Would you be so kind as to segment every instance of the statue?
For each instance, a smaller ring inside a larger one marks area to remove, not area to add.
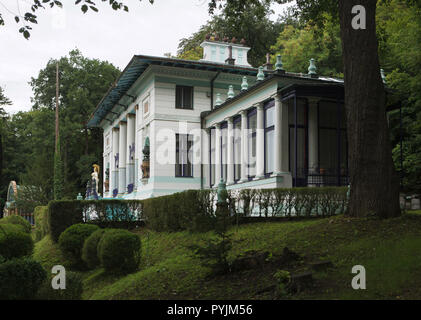
[[[148,179],[150,174],[150,144],[149,139],[150,138],[146,137],[144,147],[142,151],[144,156],[141,167],[142,171],[142,178],[144,179]]]
[[[94,170],[91,175],[92,177],[91,189],[94,197],[95,197],[96,200],[98,198],[98,194],[99,176],[99,172],[100,168],[99,165],[95,164],[93,166]]]

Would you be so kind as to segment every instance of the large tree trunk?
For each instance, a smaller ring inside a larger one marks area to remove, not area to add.
[[[345,89],[345,106],[347,117],[347,131],[349,147],[349,168],[351,189],[350,198],[349,215],[355,217],[374,215],[384,218],[400,216],[399,197],[399,181],[393,163],[386,116],[385,103],[386,98],[383,84],[380,74],[375,18],[376,0],[339,0],[339,13],[343,54]],[[362,5],[366,10],[366,29],[354,29],[351,23],[354,16],[351,9],[355,5]]]

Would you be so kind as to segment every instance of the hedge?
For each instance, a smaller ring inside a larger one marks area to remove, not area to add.
[[[30,223],[27,220],[20,216],[16,215],[12,215],[10,216],[5,217],[1,219],[0,220],[0,224],[12,224],[21,225],[26,233],[31,233],[32,229],[32,227]]]
[[[0,264],[0,299],[14,300],[29,299],[35,298],[39,289],[46,278],[46,272],[43,268],[40,263],[29,257],[10,260]]]
[[[59,246],[62,252],[67,259],[72,263],[74,267],[81,268],[86,267],[82,259],[82,251],[85,240],[94,232],[100,228],[96,225],[86,224],[76,224],[68,228],[60,235],[59,240]]]
[[[39,206],[34,209],[35,227],[35,240],[38,241],[45,237],[49,232],[48,223],[48,206]]]
[[[93,269],[101,264],[98,256],[98,245],[103,235],[107,230],[108,229],[99,229],[94,232],[85,240],[82,251],[82,259],[90,269]]]
[[[30,234],[23,231],[23,227],[21,225],[7,224],[0,224],[0,254],[4,259],[9,260],[14,258],[18,258],[31,255],[33,251],[34,246],[33,241]]]
[[[89,222],[97,224],[102,227],[119,227],[127,229],[147,223],[148,227],[156,231],[174,231],[187,230],[195,232],[207,231],[213,229],[217,198],[216,190],[190,190],[170,195],[142,200],[60,201],[54,201],[49,204],[48,226],[53,239],[57,241],[59,235],[70,225],[83,222]],[[241,222],[243,217],[323,217],[346,212],[348,200],[347,195],[348,187],[307,187],[305,188],[251,189],[233,190],[228,190],[228,201],[231,214],[237,221]]]
[[[140,252],[141,244],[139,236],[126,230],[118,229],[110,229],[105,232],[100,240],[97,248],[98,252],[98,256],[102,266],[107,273],[122,274],[130,273],[136,271],[140,262]]]

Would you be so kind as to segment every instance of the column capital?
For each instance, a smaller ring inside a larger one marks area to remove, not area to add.
[[[228,116],[230,117],[227,117],[223,120],[226,121],[229,123],[233,123],[233,116]]]
[[[263,106],[264,106],[263,102],[259,102],[255,104],[252,106],[256,107],[257,110],[263,110]]]
[[[243,116],[247,116],[247,114],[248,110],[244,109],[245,110],[242,110],[238,113]]]
[[[276,93],[272,95],[269,97],[275,100],[276,102],[276,99],[279,103],[280,102],[282,97],[281,96],[279,93]]]
[[[118,122],[120,123],[118,124],[123,125],[127,125],[127,121],[123,120],[122,120]]]
[[[119,131],[119,128],[115,127],[113,127],[112,130],[115,131]]]
[[[216,129],[220,129],[221,127],[221,123],[215,123],[215,127]]]
[[[128,118],[132,118],[136,117],[136,115],[131,113],[128,113],[127,116]]]

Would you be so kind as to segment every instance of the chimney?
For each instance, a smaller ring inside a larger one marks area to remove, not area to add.
[[[231,44],[228,48],[229,54],[228,58],[225,60],[225,64],[226,63],[230,65],[234,65],[235,63],[235,59],[233,59],[232,54],[232,48]]]
[[[264,66],[264,70],[273,70],[273,64],[270,63],[270,55],[268,52],[266,55],[266,63],[262,66]]]

